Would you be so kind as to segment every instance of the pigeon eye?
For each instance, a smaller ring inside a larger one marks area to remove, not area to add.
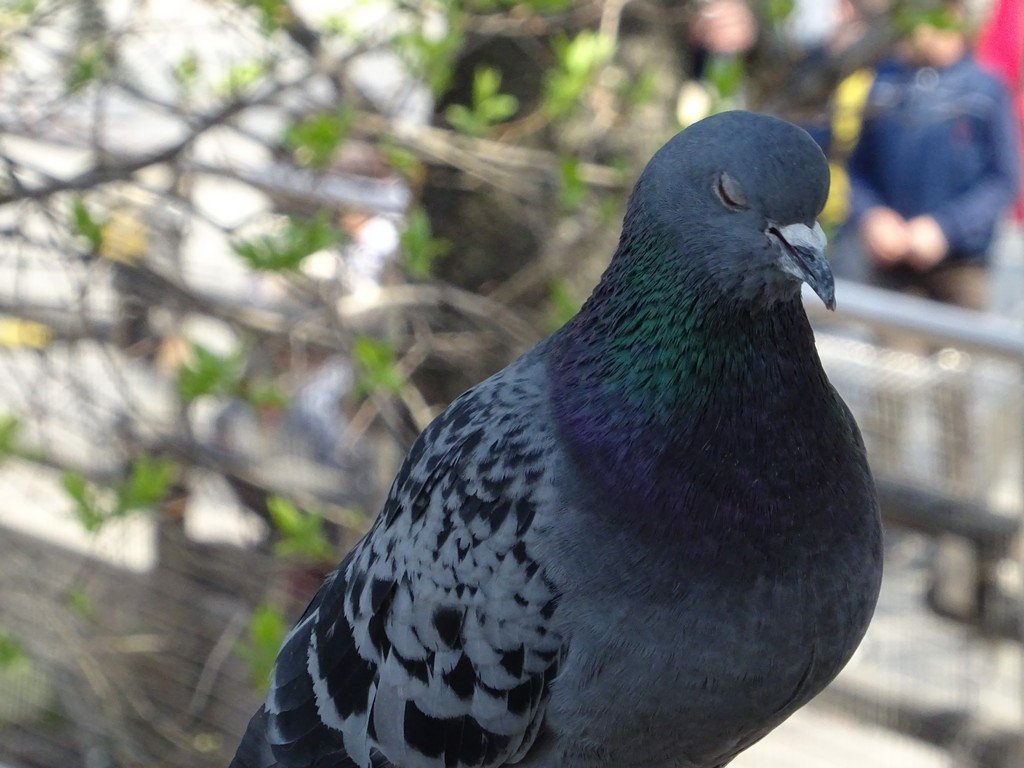
[[[722,172],[718,177],[716,187],[716,193],[726,206],[732,209],[737,210],[746,208],[748,204],[746,196],[738,181],[725,172]]]

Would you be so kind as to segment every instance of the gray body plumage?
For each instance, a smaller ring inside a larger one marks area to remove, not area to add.
[[[879,526],[871,482],[856,425],[823,375],[791,391],[777,384],[790,374],[786,350],[765,349],[766,389],[755,393],[763,413],[793,413],[809,398],[822,415],[819,432],[783,439],[792,452],[778,461],[788,463],[801,488],[782,496],[801,509],[781,509],[771,496],[772,517],[758,531],[723,523],[700,478],[684,452],[667,455],[683,496],[710,507],[692,511],[685,526],[657,509],[649,510],[657,525],[637,524],[631,500],[602,487],[603,467],[591,465],[567,419],[556,411],[567,381],[556,372],[572,354],[571,325],[454,401],[416,441],[374,526],[327,581],[283,645],[265,707],[253,718],[233,768],[435,768],[514,765],[537,768],[719,768],[823,689],[852,655],[871,617],[880,577]],[[768,421],[739,410],[736,423],[762,433]],[[737,363],[716,374],[727,392],[731,377],[749,378]],[[571,388],[593,386],[595,374],[585,373]],[[631,450],[659,449],[639,437]],[[650,464],[663,483],[664,465]]]

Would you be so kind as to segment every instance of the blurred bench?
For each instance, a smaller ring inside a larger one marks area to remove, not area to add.
[[[974,626],[985,633],[1024,641],[1020,618],[1024,607],[1011,604],[999,588],[997,573],[1000,561],[1011,556],[1013,544],[1021,533],[1022,524],[1019,518],[997,513],[979,504],[960,501],[889,480],[878,480],[877,485],[881,512],[886,523],[937,538],[954,537],[969,547],[962,557],[938,557],[931,563],[931,578],[927,596],[929,607],[942,616]]]

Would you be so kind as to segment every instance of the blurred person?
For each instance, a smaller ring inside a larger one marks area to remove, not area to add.
[[[972,19],[965,2],[946,0],[931,7],[900,41],[894,55],[878,67],[863,109],[859,137],[848,162],[852,213],[837,248],[838,274],[858,277],[874,285],[981,311],[989,306],[988,256],[997,226],[1018,192],[1020,173],[1019,129],[1005,84],[976,64],[970,52]],[[950,375],[931,391],[932,405],[944,424],[938,445],[941,471],[948,488],[958,495],[975,489],[968,393],[962,356],[943,356]],[[910,392],[882,384],[875,391],[864,430],[878,438],[873,450],[877,465],[895,469],[905,460],[907,413],[911,407]],[[886,345],[908,348],[906,341],[886,339]],[[938,350],[914,348],[915,352],[926,354]]]
[[[702,119],[715,111],[743,107],[745,100],[739,79],[726,77],[728,92],[722,92],[722,82],[716,83],[715,70],[727,71],[753,50],[760,36],[761,25],[750,4],[742,0],[703,0],[696,4],[689,26],[689,36],[694,58],[692,63],[693,77],[683,84],[677,99],[676,114],[679,124],[685,127]]]
[[[750,51],[756,43],[759,33],[759,24],[750,6],[743,0],[706,0],[699,4],[691,23],[690,32],[691,38],[701,55],[741,55]]]
[[[804,55],[819,48],[832,34],[837,22],[837,9],[844,0],[795,0],[783,23],[778,19],[773,20],[766,4],[741,0],[701,0],[694,5],[689,25],[689,40],[692,52],[692,78],[683,84],[677,102],[677,119],[684,128],[718,110],[747,108],[745,67],[757,55],[773,48],[767,37],[772,36],[785,41],[787,63],[790,56],[799,52]],[[757,66],[771,62],[758,61]]]
[[[802,125],[819,144],[830,161],[830,190],[826,205],[819,218],[827,232],[833,233],[848,219],[850,207],[850,186],[846,168],[847,161],[858,141],[867,97],[876,76],[871,69],[862,67],[849,73],[837,83],[820,114],[810,116]],[[871,20],[886,12],[886,0],[829,0],[818,5],[809,0],[797,0],[789,21],[795,39],[804,44],[806,55],[794,77],[796,81],[808,72],[830,67],[863,41],[871,30]],[[815,11],[800,11],[811,5]]]
[[[910,292],[977,310],[986,309],[988,293],[986,262],[997,224],[1017,194],[1020,176],[1020,154],[1017,123],[1007,89],[999,79],[982,69],[971,56],[967,8],[960,0],[945,1],[912,30],[901,43],[895,56],[880,66],[868,96],[859,138],[848,165],[852,208],[850,222],[858,234],[869,281],[886,288]]]

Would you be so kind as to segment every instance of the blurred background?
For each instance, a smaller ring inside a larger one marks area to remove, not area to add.
[[[368,526],[411,439],[458,393],[499,368],[573,315],[614,251],[626,197],[644,162],[674,132],[712,112],[737,106],[775,113],[808,128],[833,163],[833,190],[822,218],[833,244],[839,309],[828,317],[809,299],[822,360],[863,427],[887,525],[887,571],[878,613],[863,646],[832,689],[733,764],[742,768],[1020,768],[1024,763],[1024,591],[1020,527],[1024,494],[1024,243],[1019,217],[1022,1],[743,0],[0,0],[0,764],[4,768],[225,766],[262,694],[280,640],[316,586]]]

